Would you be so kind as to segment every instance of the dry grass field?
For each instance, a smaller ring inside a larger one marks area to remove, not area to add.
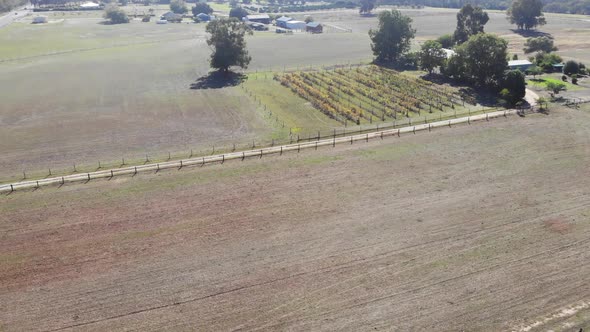
[[[381,331],[487,331],[504,330],[527,331],[572,331],[590,323],[590,264],[590,108],[578,110],[563,108],[546,115],[507,118],[371,142],[195,168],[16,193],[0,197],[0,331],[124,331],[199,330],[218,331],[246,330]]]

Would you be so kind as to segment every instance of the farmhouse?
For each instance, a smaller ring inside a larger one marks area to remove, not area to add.
[[[181,14],[177,14],[171,11],[170,11],[163,14],[160,19],[163,20],[165,20],[171,22],[181,22],[183,17]]]
[[[45,16],[36,16],[35,18],[34,16],[32,23],[34,24],[38,24],[47,23],[48,21],[47,17]]]
[[[252,22],[260,23],[265,24],[270,24],[271,22],[271,20],[268,14],[260,14],[258,15],[247,15],[246,18],[247,21]]]
[[[306,26],[306,30],[307,32],[316,33],[322,33],[323,31],[323,26],[318,22],[308,22]]]
[[[513,61],[509,61],[508,64],[509,69],[514,70],[518,69],[524,72],[532,66],[532,64],[530,61],[526,60],[511,60]]]
[[[276,25],[279,27],[287,28],[287,22],[292,21],[293,19],[289,17],[288,17],[283,16],[277,19],[276,20]]]
[[[286,23],[286,28],[293,30],[305,30],[306,28],[306,23],[302,21],[298,21],[292,20],[287,22]]]

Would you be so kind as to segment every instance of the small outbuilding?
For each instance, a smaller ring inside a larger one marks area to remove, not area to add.
[[[259,14],[257,15],[248,15],[246,16],[246,20],[250,22],[254,22],[264,24],[270,24],[271,22],[270,16],[267,14]]]
[[[511,70],[521,70],[523,73],[533,65],[530,61],[526,60],[513,60],[508,62],[508,68]]]
[[[552,67],[554,72],[558,72],[563,73],[563,72],[565,65],[564,63],[556,63],[558,64],[553,64]]]
[[[34,16],[32,23],[35,24],[41,24],[46,23],[48,22],[48,18],[45,16],[36,16],[35,18]]]
[[[287,22],[292,21],[293,19],[289,17],[283,16],[277,19],[276,20],[276,25],[279,27],[287,28]]]
[[[291,20],[291,21],[286,22],[286,28],[293,30],[306,30],[306,23],[302,21]]]
[[[312,33],[322,33],[323,31],[323,26],[318,22],[310,22],[306,24],[306,31]]]

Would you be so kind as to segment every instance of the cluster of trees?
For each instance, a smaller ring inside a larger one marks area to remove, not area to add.
[[[545,11],[549,12],[560,13],[577,14],[590,15],[590,0],[547,0],[545,7]]]
[[[379,13],[379,24],[378,29],[370,30],[371,45],[377,62],[400,64],[408,59],[416,59],[422,69],[426,70],[431,74],[435,68],[440,68],[442,74],[459,82],[499,92],[503,99],[512,104],[521,100],[525,93],[525,75],[519,71],[507,71],[508,45],[506,40],[484,32],[484,25],[489,19],[487,14],[480,8],[468,4],[457,14],[457,28],[453,36],[446,35],[436,40],[430,40],[425,42],[418,53],[409,53],[410,45],[416,31],[411,27],[412,20],[397,10],[387,11]],[[443,48],[443,44],[448,47],[454,45],[455,54],[447,59],[447,53]]]
[[[427,6],[431,7],[454,8],[461,8],[469,3],[475,4],[483,9],[504,10],[508,9],[513,1],[509,0],[380,0],[379,3],[383,5],[390,5],[420,7]],[[581,14],[590,15],[590,0],[543,0],[546,12],[577,14]]]
[[[542,10],[543,10],[543,4],[542,0],[514,0],[509,8],[507,12],[508,19],[512,24],[516,24],[519,29],[529,30],[546,23]]]

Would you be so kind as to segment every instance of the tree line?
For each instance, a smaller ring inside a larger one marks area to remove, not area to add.
[[[26,0],[0,0],[0,13],[9,11],[17,7],[26,3]]]
[[[416,6],[420,7],[424,6],[444,8],[460,8],[469,3],[484,9],[505,10],[509,8],[512,3],[512,0],[380,0],[378,4],[386,5],[409,6]],[[590,0],[544,0],[545,10],[547,12],[559,13],[580,14],[590,15]]]

